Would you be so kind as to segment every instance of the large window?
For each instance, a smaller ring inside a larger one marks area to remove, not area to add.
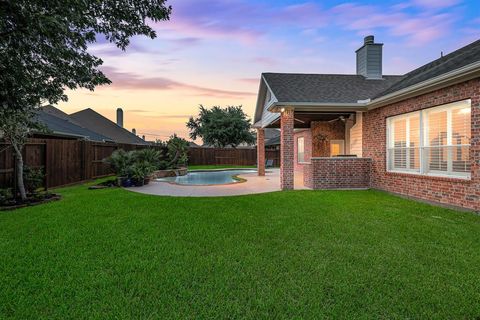
[[[305,161],[305,157],[304,142],[304,137],[299,137],[297,140],[297,162],[300,163]]]
[[[463,101],[388,118],[387,123],[387,167],[389,171],[413,173],[430,175],[451,176],[469,178],[471,166],[469,156],[471,132],[471,100]]]

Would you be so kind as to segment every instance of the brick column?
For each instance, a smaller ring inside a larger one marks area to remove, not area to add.
[[[290,190],[294,189],[294,109],[286,109],[282,111],[281,118],[281,158],[280,181],[282,190]]]
[[[265,176],[265,130],[262,128],[257,128],[257,165],[258,175],[261,176]]]

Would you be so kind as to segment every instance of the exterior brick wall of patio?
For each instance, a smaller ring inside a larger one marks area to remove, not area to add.
[[[344,122],[340,121],[329,122],[325,121],[313,121],[311,124],[311,133],[313,146],[312,155],[314,157],[330,157],[330,140],[345,140],[345,126]]]
[[[469,81],[380,108],[369,111],[364,114],[363,125],[363,156],[372,159],[371,182],[371,187],[430,201],[472,209],[480,211],[480,78]],[[386,121],[387,117],[437,106],[470,98],[472,110],[471,117],[472,135],[470,152],[471,164],[471,180],[465,180],[408,174],[390,173],[386,171]]]
[[[370,173],[371,159],[366,158],[342,157],[337,158],[323,157],[311,158],[311,164],[305,165],[304,168],[304,183],[306,187],[314,189],[358,189],[369,188],[370,182]]]
[[[282,190],[290,190],[294,189],[294,121],[294,113],[293,109],[287,109],[281,112],[281,157],[280,166],[281,164],[280,173],[280,184]]]

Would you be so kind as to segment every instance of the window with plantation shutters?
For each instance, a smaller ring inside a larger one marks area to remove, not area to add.
[[[469,178],[471,167],[470,159],[471,117],[471,100],[467,100],[393,117],[387,119],[387,167],[388,171]]]

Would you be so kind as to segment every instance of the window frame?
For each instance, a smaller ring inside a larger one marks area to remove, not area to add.
[[[470,172],[453,172],[453,154],[451,150],[456,147],[467,147],[471,148],[471,144],[452,144],[453,131],[452,120],[452,115],[454,110],[465,108],[470,108],[470,122],[471,120],[471,99],[467,99],[458,101],[417,111],[410,112],[386,118],[386,172],[401,173],[426,176],[454,178],[470,180],[472,167],[470,165]],[[390,164],[392,160],[393,152],[390,151],[402,148],[393,148],[394,142],[394,136],[393,132],[394,128],[393,122],[402,119],[407,119],[406,128],[406,169],[401,168],[393,169]],[[433,113],[441,112],[447,111],[447,145],[431,146],[428,135],[429,115]],[[410,132],[409,127],[410,119],[417,114],[419,115],[419,157],[420,165],[419,169],[409,169],[410,163],[409,159],[410,155]],[[432,147],[447,148],[447,171],[436,170],[428,169],[428,155],[427,150]],[[470,156],[469,150],[469,161],[471,161]],[[471,138],[471,130],[470,132],[470,140]]]
[[[421,124],[422,122],[422,115],[421,111],[416,111],[387,118],[387,166],[388,172],[400,172],[416,174],[420,174],[422,171],[422,158],[421,154],[422,146],[422,134],[421,136],[422,128]],[[414,168],[410,168],[410,154],[411,146],[410,134],[411,136],[410,127],[410,119],[418,115],[419,119],[419,150],[419,154],[420,168],[416,169]],[[406,136],[406,147],[391,147],[392,143],[394,143],[394,133],[393,135],[394,127],[392,124],[395,120],[401,120],[406,119],[405,138]],[[402,169],[388,169],[390,166],[389,164],[390,162],[388,157],[390,153],[389,152],[390,148],[391,150],[398,149],[405,149],[405,164],[406,168]]]

